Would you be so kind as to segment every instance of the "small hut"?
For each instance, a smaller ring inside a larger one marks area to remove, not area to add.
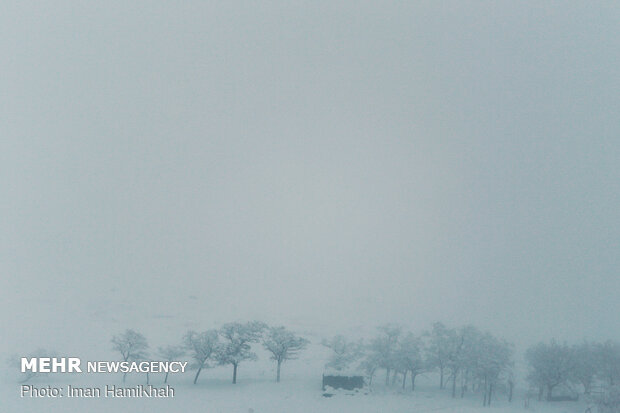
[[[349,390],[362,389],[364,386],[364,380],[363,376],[357,376],[335,375],[325,375],[324,373],[322,381],[322,388],[324,392],[328,386],[334,389],[340,389]]]
[[[365,384],[364,376],[356,371],[346,371],[329,369],[324,372],[322,376],[322,390],[324,391],[340,390],[356,392],[364,388]]]

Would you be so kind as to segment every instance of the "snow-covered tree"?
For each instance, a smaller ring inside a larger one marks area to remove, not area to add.
[[[454,398],[457,376],[460,380],[460,395],[462,399],[471,384],[471,386],[479,385],[482,380],[479,370],[482,362],[488,356],[485,352],[484,339],[484,334],[476,328],[472,326],[467,326],[455,331],[454,340],[456,354],[449,357],[452,381],[452,393]],[[457,340],[461,340],[462,345],[456,346]]]
[[[450,377],[452,381],[452,397],[456,398],[456,385],[459,374],[466,374],[466,368],[476,353],[476,343],[480,335],[479,331],[474,326],[466,326],[456,330],[452,330],[449,335],[448,342],[447,366],[450,370]]]
[[[490,406],[494,390],[504,373],[508,374],[512,365],[512,353],[513,355],[512,345],[502,340],[498,339],[487,333],[480,336],[478,343],[479,352],[478,360],[475,366],[475,372],[482,381],[484,397],[483,406]]]
[[[184,345],[193,361],[191,367],[197,370],[193,382],[195,385],[197,381],[202,369],[209,367],[209,361],[215,358],[220,348],[218,330],[209,330],[198,333],[190,330],[185,335],[183,339]]]
[[[113,337],[111,341],[113,345],[113,349],[120,353],[123,361],[134,361],[143,360],[147,357],[148,344],[146,338],[140,333],[132,329],[127,329],[126,331]],[[127,373],[124,373],[123,378],[123,382],[125,382]]]
[[[526,352],[525,356],[530,368],[530,372],[528,375],[528,381],[539,389],[539,399],[542,399],[545,391],[547,400],[551,400],[553,390],[559,385],[567,383],[575,372],[575,360],[574,353],[570,347],[566,344],[560,344],[553,340],[548,344],[540,343],[529,348]]]
[[[372,386],[372,381],[374,376],[376,372],[379,367],[380,361],[379,355],[375,353],[369,352],[364,358],[360,364],[360,368],[365,372],[368,378],[368,382],[369,386]]]
[[[514,391],[516,383],[516,379],[514,369],[514,362],[512,362],[510,366],[507,368],[506,373],[506,383],[508,387],[508,402],[511,403],[513,399]]]
[[[608,387],[607,387],[603,395],[599,398],[598,403],[598,413],[620,413],[620,385],[613,385]]]
[[[176,361],[186,354],[186,350],[183,346],[175,345],[166,345],[168,346],[159,347],[158,352],[161,357],[164,361]],[[165,377],[164,383],[167,383],[169,373],[167,370]]]
[[[571,379],[582,386],[585,394],[589,394],[599,368],[599,364],[597,358],[596,346],[589,342],[585,341],[578,345],[574,345],[572,349],[574,356],[574,368]]]
[[[396,366],[397,362],[396,357],[396,353],[398,342],[402,332],[401,328],[397,326],[388,324],[378,327],[379,335],[372,339],[368,348],[370,353],[374,354],[374,358],[378,363],[378,367],[386,370],[386,385],[389,384],[389,377],[392,370],[396,373]]]
[[[337,335],[329,340],[323,340],[322,344],[332,350],[332,353],[325,367],[340,371],[344,370],[361,357],[363,353],[363,345],[362,341],[350,341],[341,335]]]
[[[439,370],[440,381],[439,385],[441,390],[444,388],[445,380],[445,373],[449,360],[450,353],[452,350],[452,345],[455,335],[454,330],[447,328],[442,322],[437,322],[433,324],[432,329],[427,335],[429,339],[428,354],[428,361],[430,365]]]
[[[266,335],[263,339],[263,345],[271,354],[271,359],[277,362],[277,367],[276,382],[280,382],[281,365],[284,361],[297,358],[299,352],[305,348],[309,342],[307,339],[295,336],[295,334],[283,327],[270,327],[267,331]]]
[[[264,323],[256,321],[245,323],[226,323],[220,330],[220,334],[223,339],[223,343],[218,354],[218,362],[223,365],[231,364],[233,367],[233,376],[232,383],[236,385],[238,365],[245,360],[257,360],[257,355],[251,349],[251,343],[255,343],[259,341],[262,333],[266,327]]]
[[[410,374],[411,386],[411,390],[415,391],[415,380],[418,375],[426,371],[427,366],[423,356],[422,340],[417,336],[412,333],[408,333],[403,338],[398,341],[394,356],[395,362],[395,368],[403,373],[403,388],[405,388],[405,382],[408,374]]]
[[[610,386],[620,385],[620,343],[610,340],[598,345],[596,351],[598,362],[599,378],[604,381]]]

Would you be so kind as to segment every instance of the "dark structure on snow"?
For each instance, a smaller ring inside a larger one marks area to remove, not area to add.
[[[323,375],[322,384],[322,390],[325,391],[327,385],[335,389],[354,390],[363,388],[364,384],[364,378],[361,376],[352,376],[330,375]]]

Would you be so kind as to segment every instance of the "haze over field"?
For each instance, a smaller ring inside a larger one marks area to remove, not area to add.
[[[227,321],[256,319],[332,333],[391,322],[422,330],[439,320],[451,326],[470,323],[517,343],[519,349],[540,340],[619,339],[620,142],[619,4],[611,2],[482,3],[478,2],[369,2],[169,3],[6,2],[0,5],[0,272],[0,353],[6,354],[40,346],[86,352],[91,343],[108,349],[110,334],[137,325],[148,334],[165,329],[209,328]]]

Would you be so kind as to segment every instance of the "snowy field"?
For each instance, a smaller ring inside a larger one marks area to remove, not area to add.
[[[539,412],[560,413],[583,412],[586,406],[581,403],[538,403],[532,399],[528,410],[524,408],[524,393],[518,390],[512,403],[508,403],[504,394],[498,394],[491,408],[481,407],[481,395],[469,395],[464,399],[451,399],[448,390],[438,391],[436,375],[426,375],[418,379],[416,391],[411,393],[408,382],[404,391],[398,383],[389,387],[384,386],[384,371],[379,371],[374,380],[372,388],[356,395],[338,394],[328,398],[322,396],[321,377],[330,350],[320,344],[323,336],[312,332],[309,326],[298,325],[295,329],[312,342],[297,360],[287,361],[282,368],[282,383],[275,383],[275,364],[258,344],[254,346],[259,358],[256,362],[240,363],[237,385],[231,383],[231,367],[219,366],[202,371],[197,384],[193,385],[194,369],[182,374],[170,375],[169,384],[175,388],[175,397],[167,399],[130,398],[126,399],[100,398],[21,398],[19,379],[16,368],[3,369],[0,413],[52,412],[237,412],[241,413],[284,412],[349,412],[353,413],[374,412]],[[95,324],[84,324],[84,329],[97,328],[87,334],[75,334],[75,338],[53,349],[59,354],[77,355],[84,360],[119,360],[112,351],[109,336],[123,329],[115,322],[101,322]],[[104,387],[110,385],[123,386],[121,374],[83,374],[60,374],[37,377],[27,382],[40,388],[49,385],[64,388],[68,385]],[[158,320],[158,327],[169,325],[166,329],[159,328],[143,319],[142,324],[152,348],[173,342],[172,337],[180,337],[182,327],[172,317]],[[129,374],[125,386],[145,384],[145,374]],[[163,386],[163,375],[156,374],[151,376],[151,385]],[[97,342],[91,341],[91,337],[102,337]],[[80,348],[88,348],[89,352],[79,352]],[[372,333],[374,327],[368,327],[368,333]]]
[[[337,327],[299,319],[264,319],[269,325],[284,325],[310,341],[307,349],[301,352],[298,359],[285,362],[282,367],[282,382],[275,383],[276,367],[260,344],[252,344],[259,360],[242,362],[239,367],[237,385],[231,384],[232,370],[231,366],[217,366],[203,370],[196,385],[192,383],[195,371],[170,375],[169,384],[175,388],[175,397],[168,399],[131,398],[127,399],[99,398],[21,398],[18,367],[3,365],[0,390],[0,413],[59,412],[132,412],[237,412],[241,413],[284,412],[349,412],[353,413],[374,412],[538,412],[561,413],[583,412],[586,406],[581,403],[538,403],[532,399],[528,410],[524,408],[524,393],[518,389],[512,403],[507,403],[505,394],[498,394],[490,408],[482,408],[482,396],[470,394],[464,399],[452,400],[448,390],[438,391],[438,378],[432,374],[418,377],[414,394],[409,390],[409,381],[404,391],[398,383],[388,388],[384,385],[385,371],[378,371],[370,391],[355,395],[337,394],[331,398],[323,397],[321,387],[322,372],[332,351],[320,344],[323,339],[342,334],[353,339],[372,337],[376,332],[376,325],[361,324]],[[178,310],[170,313],[132,306],[104,294],[100,301],[64,303],[63,314],[71,314],[72,324],[54,316],[50,306],[50,312],[43,312],[36,323],[20,322],[20,328],[6,332],[7,350],[1,355],[4,361],[11,355],[26,355],[40,347],[51,350],[60,356],[80,357],[82,361],[105,360],[119,360],[119,355],[112,350],[111,337],[129,328],[135,328],[147,337],[151,359],[155,360],[157,347],[172,344],[179,344],[182,336],[189,329],[200,331],[219,327],[228,320],[195,316],[199,314],[220,314],[197,307],[170,305]],[[121,374],[82,374],[52,374],[31,379],[28,383],[40,388],[49,385],[64,388],[68,385],[104,387],[108,385],[123,386]],[[145,374],[129,374],[125,386],[145,384]],[[163,386],[163,374],[153,374],[150,381],[155,386]],[[38,327],[45,322],[51,330],[43,341]]]
[[[441,411],[448,412],[541,412],[557,413],[584,412],[584,404],[567,402],[550,403],[531,401],[529,409],[524,408],[522,397],[518,397],[510,404],[503,400],[495,400],[493,407],[481,408],[479,398],[451,399],[447,391],[441,393],[424,385],[413,394],[407,391],[401,393],[397,388],[387,390],[379,385],[368,394],[347,395],[339,394],[329,398],[321,397],[320,378],[291,378],[277,384],[267,378],[245,378],[235,385],[224,379],[205,378],[195,386],[191,384],[191,378],[187,376],[171,381],[177,393],[173,399],[112,399],[108,398],[90,399],[20,399],[18,395],[18,384],[5,382],[2,392],[2,405],[0,411],[10,413],[47,412],[235,412],[243,413],[280,412],[306,412],[421,412]],[[69,381],[53,380],[40,380],[32,384],[42,384],[66,385]]]

